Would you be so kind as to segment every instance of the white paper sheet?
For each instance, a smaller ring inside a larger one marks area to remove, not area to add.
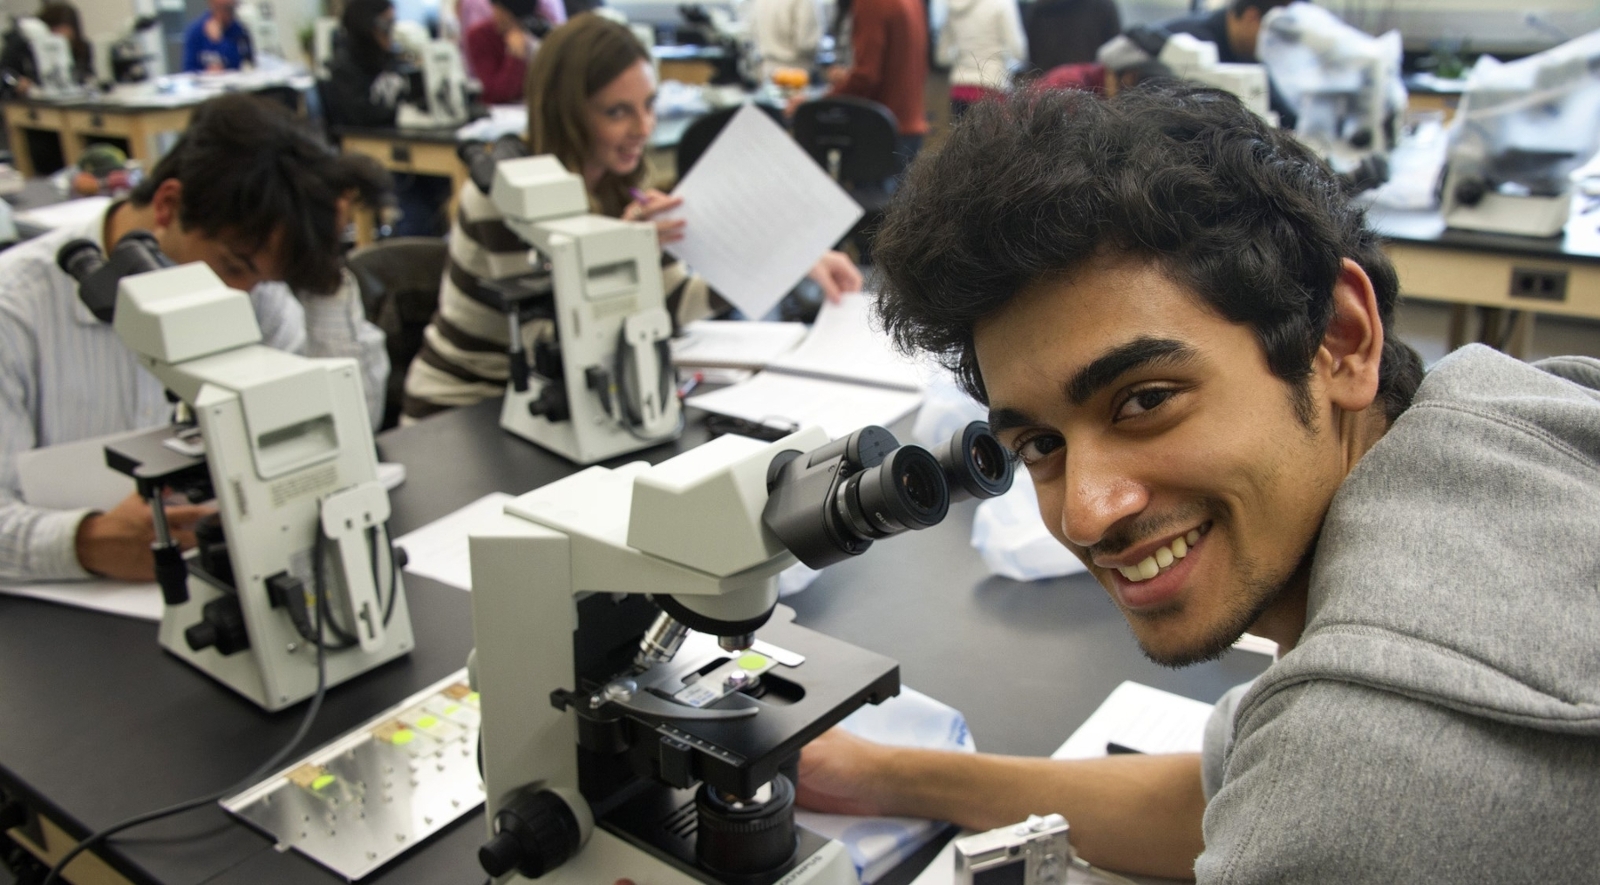
[[[760,369],[773,359],[793,349],[807,334],[807,327],[803,323],[712,320],[703,320],[690,323],[684,327],[682,335],[671,340],[673,363],[680,368],[727,368]]]
[[[17,467],[23,500],[34,506],[60,510],[90,508],[109,510],[136,490],[133,479],[106,466],[104,448],[108,444],[146,431],[132,431],[20,452],[17,456]]]
[[[90,196],[17,212],[14,217],[15,223],[32,225],[47,230],[55,230],[87,223],[105,208],[112,201],[110,196]]]
[[[917,362],[896,350],[885,333],[876,328],[871,312],[875,301],[873,293],[848,293],[837,303],[824,304],[805,340],[793,350],[772,360],[768,370],[856,382],[913,391],[925,388],[924,374]]]
[[[763,318],[815,263],[820,255],[845,235],[863,211],[763,110],[746,105],[731,120],[673,192],[685,201],[671,216],[688,220],[684,240],[665,246],[667,252],[683,260],[749,318]]]
[[[436,580],[447,585],[471,591],[471,572],[468,541],[468,533],[472,527],[503,509],[515,496],[495,491],[437,520],[398,538],[395,543],[405,549],[407,556],[405,572]]]
[[[1200,753],[1205,725],[1213,707],[1205,703],[1131,681],[1123,681],[1100,706],[1051,756],[1057,759],[1085,759],[1107,755],[1107,743],[1115,743],[1145,753]]]
[[[105,580],[90,580],[71,582],[0,583],[0,593],[34,598],[117,615],[152,621],[161,620],[163,602],[156,583],[136,583]]]
[[[785,426],[818,425],[832,437],[843,436],[867,424],[887,425],[906,415],[921,403],[921,393],[778,373],[767,371],[739,384],[689,398],[688,404],[707,411],[753,422]]]

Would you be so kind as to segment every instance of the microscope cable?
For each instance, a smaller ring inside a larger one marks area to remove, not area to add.
[[[317,645],[317,686],[299,726],[292,738],[270,758],[244,777],[225,789],[161,809],[133,817],[94,833],[69,850],[50,870],[40,885],[55,885],[60,879],[61,872],[80,854],[104,842],[114,835],[128,829],[215,803],[234,792],[253,784],[266,775],[278,769],[307,736],[320,711],[326,692],[326,648],[320,641]],[[316,614],[316,629],[319,636],[322,626],[322,610],[320,598]]]

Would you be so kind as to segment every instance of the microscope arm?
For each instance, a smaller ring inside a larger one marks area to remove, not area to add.
[[[368,545],[366,534],[369,529],[376,529],[385,536],[372,540],[378,557],[385,555],[381,548],[390,544],[383,527],[391,512],[387,492],[378,481],[369,481],[334,493],[323,499],[320,514],[321,529],[326,537],[334,543],[338,555],[357,638],[363,650],[370,652],[380,649],[385,641],[384,606],[378,595],[376,572],[368,558],[373,551]]]

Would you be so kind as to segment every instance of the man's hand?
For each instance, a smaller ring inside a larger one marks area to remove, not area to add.
[[[894,750],[861,738],[835,726],[803,748],[800,761],[796,800],[800,806],[817,812],[872,816],[891,814],[884,805],[874,778],[889,762]]]
[[[807,275],[819,284],[827,301],[831,303],[839,303],[846,293],[862,291],[863,277],[859,270],[850,258],[842,252],[831,250],[823,254]]]
[[[527,59],[529,52],[530,42],[529,35],[520,27],[513,27],[504,35],[508,54],[519,59]]]
[[[80,564],[88,571],[112,579],[128,581],[154,581],[154,562],[151,546],[155,540],[153,518],[148,504],[134,493],[107,512],[90,514],[78,526],[76,537],[76,552]],[[169,505],[164,507],[169,527],[183,549],[195,547],[194,527],[198,520],[216,511],[211,505]]]
[[[682,205],[682,198],[668,195],[656,189],[650,189],[646,191],[637,192],[637,198],[623,209],[621,219],[627,221],[653,221],[656,227],[659,244],[664,245],[682,240],[687,223],[685,219],[665,219],[658,216]]]

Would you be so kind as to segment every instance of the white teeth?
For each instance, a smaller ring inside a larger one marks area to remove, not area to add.
[[[1192,530],[1185,535],[1176,538],[1168,545],[1157,549],[1154,554],[1134,565],[1118,567],[1119,573],[1130,582],[1142,582],[1154,577],[1188,555],[1189,549],[1199,539],[1199,530]]]

